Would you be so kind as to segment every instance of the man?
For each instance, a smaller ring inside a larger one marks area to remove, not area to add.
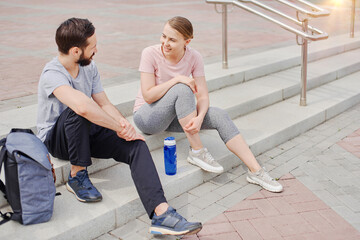
[[[69,191],[73,193],[80,202],[96,202],[101,200],[102,196],[89,179],[87,169],[91,164],[91,157],[104,158],[113,158],[117,161],[129,164],[132,177],[141,200],[152,222],[150,232],[156,234],[162,234],[179,235],[195,233],[201,230],[202,226],[200,222],[190,223],[167,204],[157,172],[143,136],[137,133],[134,128],[109,101],[102,87],[96,66],[92,59],[97,52],[95,28],[89,20],[85,19],[71,18],[62,23],[56,31],[56,41],[60,55],[47,63],[41,75],[38,90],[38,118],[37,122],[38,136],[46,145],[49,151],[54,157],[71,160],[71,169],[66,186]]]

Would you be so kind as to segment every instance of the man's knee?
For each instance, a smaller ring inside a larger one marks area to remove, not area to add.
[[[85,125],[90,126],[90,122],[85,118],[75,113],[72,109],[68,108],[64,111],[65,116],[64,117],[66,118],[64,122],[66,123],[64,124],[74,124]]]

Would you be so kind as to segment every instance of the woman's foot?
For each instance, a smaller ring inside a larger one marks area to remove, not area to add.
[[[206,171],[216,173],[222,173],[224,170],[222,166],[218,163],[216,162],[212,156],[208,151],[207,148],[202,148],[199,153],[195,153],[190,149],[188,158],[187,159],[190,163],[200,167],[201,168]]]
[[[249,183],[251,183],[259,185],[265,189],[271,192],[279,192],[283,191],[283,186],[277,181],[268,174],[269,173],[265,171],[264,168],[261,168],[261,169],[254,173],[248,170],[248,173],[246,178]]]

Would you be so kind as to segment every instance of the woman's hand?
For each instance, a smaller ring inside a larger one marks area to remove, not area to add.
[[[203,119],[201,117],[197,116],[197,117],[192,118],[186,125],[183,130],[192,135],[198,133],[200,130],[202,125]]]
[[[190,87],[193,92],[193,93],[197,93],[197,87],[195,81],[195,79],[182,75],[180,75],[176,76],[176,77],[179,83],[181,83],[185,84]]]
[[[121,138],[126,139],[124,140],[129,141],[140,140],[145,141],[145,139],[141,134],[137,133],[134,127],[125,119],[121,119],[120,122],[120,123],[123,128],[120,132],[117,132],[117,135]]]

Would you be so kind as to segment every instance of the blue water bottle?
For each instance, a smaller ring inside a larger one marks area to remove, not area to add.
[[[168,175],[175,175],[177,170],[177,161],[176,146],[176,142],[174,137],[166,137],[164,141],[164,155],[165,173]]]

